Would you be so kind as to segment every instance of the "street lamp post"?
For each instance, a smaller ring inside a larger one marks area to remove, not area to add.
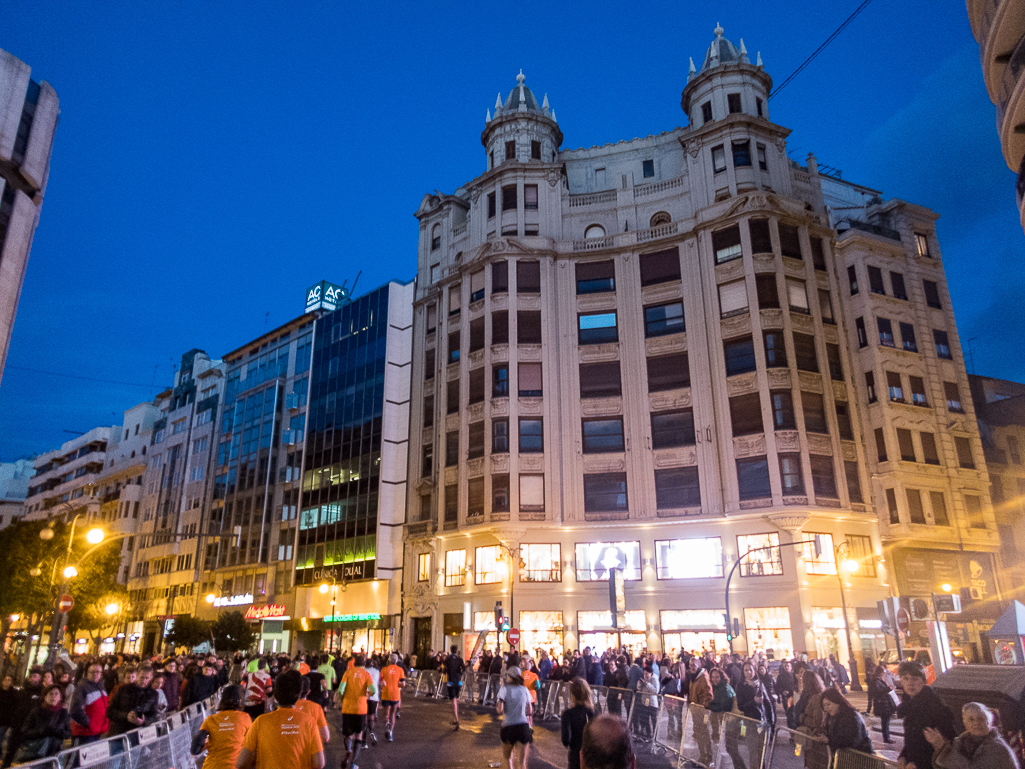
[[[849,557],[849,544],[847,540],[836,545],[834,552],[834,560],[837,567],[837,571],[844,624],[851,676],[851,691],[864,691],[859,676],[859,670],[852,643],[852,639],[843,578],[843,573],[854,574],[860,566],[857,561]]]

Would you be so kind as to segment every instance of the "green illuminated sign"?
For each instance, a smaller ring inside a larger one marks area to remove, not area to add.
[[[368,621],[376,621],[381,619],[380,613],[352,613],[354,614],[328,615],[323,618],[323,621],[328,622]]]

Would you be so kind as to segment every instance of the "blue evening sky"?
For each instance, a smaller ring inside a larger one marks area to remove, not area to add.
[[[776,84],[780,83],[859,5],[859,0],[756,2],[493,3],[205,2],[144,3],[7,0],[0,11],[0,46],[31,65],[34,79],[50,81],[62,101],[49,185],[28,268],[0,398],[0,460],[53,449],[79,431],[120,422],[123,411],[168,386],[180,354],[196,346],[216,357],[302,313],[304,287],[324,278],[340,283],[363,270],[357,292],[416,274],[417,204],[429,190],[451,191],[480,173],[486,164],[479,136],[498,91],[508,94],[521,67],[538,98],[547,92],[565,136],[565,149],[657,133],[686,123],[679,105],[691,55],[699,67],[718,21],[730,39],[761,55]],[[811,65],[770,103],[771,118],[791,129],[790,156],[803,163],[809,151],[850,179],[934,209],[962,343],[972,342],[975,372],[1025,381],[1025,247],[1015,203],[1013,174],[1004,164],[963,1],[875,0]]]

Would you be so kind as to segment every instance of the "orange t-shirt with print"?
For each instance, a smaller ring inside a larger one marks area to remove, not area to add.
[[[326,718],[322,706],[317,703],[302,699],[296,702],[295,709],[307,714],[313,717],[319,730],[320,729],[327,726]]]
[[[381,691],[381,701],[401,701],[401,683],[405,676],[404,671],[399,665],[388,665],[380,671]]]
[[[341,684],[345,689],[342,700],[342,714],[367,714],[367,691],[372,682],[370,674],[363,667],[353,667],[343,675]]]
[[[226,710],[209,715],[203,722],[200,728],[209,735],[206,745],[208,753],[203,765],[208,769],[235,769],[237,757],[243,746],[244,737],[252,726],[252,720],[247,713],[235,710]]]
[[[292,708],[280,707],[275,711],[259,716],[247,733],[242,746],[254,753],[256,758],[255,769],[313,769],[313,755],[323,751],[323,743],[313,715]]]
[[[524,670],[522,674],[524,685],[529,689],[533,704],[537,704],[537,683],[539,679],[538,675],[529,670]]]

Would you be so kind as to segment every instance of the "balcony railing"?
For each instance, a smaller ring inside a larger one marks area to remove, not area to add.
[[[569,195],[569,207],[572,208],[594,205],[602,203],[613,202],[617,200],[617,190],[609,190],[600,192],[574,195]]]
[[[837,225],[838,233],[845,232],[844,225],[848,225],[848,228],[866,232],[895,241],[901,241],[901,237],[898,231],[864,222],[854,219],[847,219]]]

